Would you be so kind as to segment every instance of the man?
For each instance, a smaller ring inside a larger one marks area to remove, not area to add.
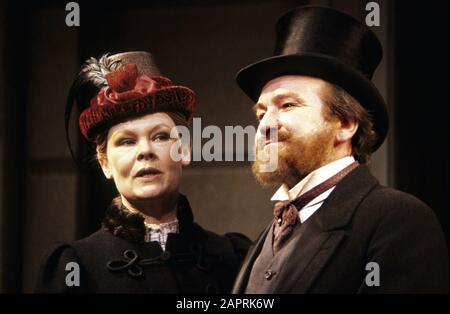
[[[367,168],[370,155],[382,145],[388,131],[388,116],[383,98],[370,80],[382,57],[382,48],[378,40],[368,27],[346,14],[324,7],[305,6],[295,9],[282,16],[277,25],[277,48],[274,56],[251,65],[241,70],[236,79],[245,93],[257,103],[254,108],[259,122],[256,144],[257,157],[252,169],[256,177],[262,184],[282,184],[273,196],[275,217],[250,250],[234,285],[233,293],[448,293],[448,269],[447,250],[443,234],[432,210],[415,197],[380,185]],[[271,160],[263,158],[274,149],[278,150],[278,164],[274,171],[268,172],[264,170]]]

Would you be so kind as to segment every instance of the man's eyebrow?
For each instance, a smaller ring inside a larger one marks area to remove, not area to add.
[[[278,105],[279,104],[284,100],[287,98],[290,98],[300,103],[304,103],[304,101],[298,94],[293,92],[288,92],[290,93],[285,93],[277,95],[272,98],[272,102]]]
[[[287,98],[290,98],[298,102],[303,103],[304,101],[297,93],[293,92],[289,92],[287,93],[280,94],[278,95],[273,97],[272,102],[276,104],[278,104],[280,103]]]
[[[297,102],[302,103],[304,103],[304,101],[297,93],[293,92],[287,92],[289,93],[285,93],[277,95],[272,98],[272,102],[278,105],[284,100],[287,98],[290,98]],[[267,106],[260,102],[258,102],[252,108],[254,112],[257,112],[257,110],[266,110]]]

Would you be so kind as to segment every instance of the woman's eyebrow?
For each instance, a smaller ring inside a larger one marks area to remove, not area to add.
[[[164,124],[157,124],[157,125],[152,128],[151,128],[150,132],[154,132],[156,129],[156,131],[160,129],[166,128],[170,130],[171,128],[171,126]]]
[[[135,132],[133,130],[129,129],[120,129],[122,130],[118,130],[112,134],[112,136],[113,138],[119,136],[123,136],[134,135]]]
[[[115,132],[113,135],[113,137],[121,135],[121,136],[126,135],[124,136],[130,135],[134,135],[139,134],[142,129],[138,127],[134,126],[124,128]],[[146,128],[146,133],[153,133],[158,130],[166,128],[170,130],[170,126],[163,123],[160,123],[153,126],[150,128]]]

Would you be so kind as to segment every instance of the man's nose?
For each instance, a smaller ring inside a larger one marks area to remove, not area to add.
[[[139,141],[137,146],[138,150],[138,154],[137,159],[140,160],[150,160],[155,158],[156,157],[152,144],[151,140],[144,139]]]
[[[265,138],[269,138],[271,133],[273,134],[273,132],[278,132],[281,126],[279,121],[279,117],[277,113],[272,111],[268,111],[260,122],[258,129],[259,132],[261,137]]]

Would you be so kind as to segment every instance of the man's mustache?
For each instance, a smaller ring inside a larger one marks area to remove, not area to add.
[[[291,136],[290,132],[284,130],[276,131],[278,130],[273,131],[273,130],[270,132],[266,132],[264,136],[260,137],[257,141],[257,146],[259,149],[264,147],[268,142],[275,142],[288,141],[291,137]]]

